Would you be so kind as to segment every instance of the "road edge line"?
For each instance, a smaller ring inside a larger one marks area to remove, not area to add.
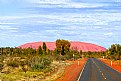
[[[86,61],[80,74],[77,80],[78,81],[79,81],[80,77],[81,77],[84,70],[85,66],[87,62],[88,61]]]
[[[120,73],[121,73],[121,72],[113,68],[105,63],[98,59],[98,60],[107,66],[116,71]]]

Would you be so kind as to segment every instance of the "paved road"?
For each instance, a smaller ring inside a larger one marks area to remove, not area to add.
[[[120,73],[109,67],[100,61],[94,58],[89,58],[87,61],[83,71],[82,72],[82,73],[78,81],[121,81],[121,73]]]

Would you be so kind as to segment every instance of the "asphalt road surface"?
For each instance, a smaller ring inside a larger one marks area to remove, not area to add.
[[[80,75],[79,79],[76,81],[121,81],[121,73],[118,72],[106,65],[100,61],[94,58],[89,58],[86,63],[82,72]]]

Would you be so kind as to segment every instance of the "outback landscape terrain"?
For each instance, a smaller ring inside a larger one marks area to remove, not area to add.
[[[121,22],[121,0],[0,0],[0,81],[121,81]]]
[[[80,42],[70,42],[67,40],[61,40],[59,39],[55,41],[57,42],[37,42],[24,44],[18,47],[12,48],[8,47],[4,48],[0,48],[0,59],[1,57],[0,64],[0,80],[11,81],[35,81],[75,81],[79,79],[80,73],[83,72],[83,68],[88,64],[87,61],[89,61],[90,62],[94,60],[89,58],[96,58],[110,67],[120,72],[121,72],[120,68],[121,66],[121,64],[119,64],[120,60],[119,60],[120,52],[118,49],[120,48],[120,45],[118,44],[112,45],[111,48],[107,49],[103,47],[99,46],[95,44]],[[118,55],[114,53],[119,51]],[[109,63],[113,60],[113,64]],[[91,69],[89,66],[87,67],[90,69]],[[88,76],[87,74],[85,77]],[[81,80],[79,80],[79,81],[83,81]]]

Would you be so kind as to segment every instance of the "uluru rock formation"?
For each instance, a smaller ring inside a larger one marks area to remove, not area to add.
[[[87,51],[95,52],[106,51],[106,48],[99,46],[95,44],[88,43],[82,42],[69,42],[71,43],[71,47],[69,47],[73,50],[77,50],[78,51],[82,50],[82,52],[89,52]],[[43,42],[34,42],[30,43],[27,43],[20,46],[18,47],[23,49],[24,48],[32,47],[30,48],[38,49],[38,47],[43,45]],[[56,42],[45,42],[48,49],[50,50],[54,50],[56,47]]]

